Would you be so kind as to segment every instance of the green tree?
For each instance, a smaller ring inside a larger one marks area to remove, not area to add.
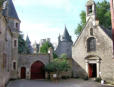
[[[104,0],[102,2],[98,2],[96,5],[96,14],[97,18],[99,21],[100,25],[104,26],[106,28],[110,29],[111,27],[111,20],[110,7],[110,3],[108,1]],[[78,35],[79,35],[82,30],[84,27],[86,23],[86,12],[84,11],[82,11],[80,15],[81,23],[80,21],[80,25],[79,23],[77,27],[75,30],[75,34]]]
[[[47,54],[48,52],[48,50],[51,46],[53,49],[53,45],[49,42],[48,41],[46,42],[42,45],[40,49],[40,53]]]
[[[20,33],[18,39],[18,53],[23,54],[21,53],[26,53],[26,49],[28,49],[26,47],[26,43],[24,39],[23,40],[23,35],[24,34]]]
[[[70,65],[68,63],[67,59],[61,58],[62,59],[56,58],[58,59],[54,59],[52,62],[45,66],[45,70],[48,72],[54,72],[58,74],[58,77],[60,73],[66,71],[68,71],[70,69]]]
[[[0,7],[2,7],[3,3],[5,0],[0,0]]]

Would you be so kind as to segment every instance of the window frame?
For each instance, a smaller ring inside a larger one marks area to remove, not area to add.
[[[96,38],[92,37],[91,37],[87,39],[87,52],[91,52],[96,51]]]

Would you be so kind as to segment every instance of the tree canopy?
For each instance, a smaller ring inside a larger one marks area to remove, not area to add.
[[[48,50],[51,46],[53,49],[53,45],[49,42],[48,41],[46,42],[42,45],[40,49],[40,53],[47,54],[48,52]]]
[[[70,68],[70,67],[67,60],[64,58],[60,58],[62,59],[56,58],[58,59],[55,59],[47,65],[46,64],[45,70],[48,72],[55,72],[59,74],[60,73],[64,71],[68,71]]]
[[[5,0],[0,0],[0,7],[2,7],[3,3]]]
[[[27,49],[25,40],[23,39],[23,35],[24,34],[20,33],[18,39],[18,53],[22,54],[25,53],[26,53],[26,49]]]
[[[111,20],[110,7],[110,3],[108,1],[104,0],[101,2],[97,2],[96,5],[96,16],[98,17],[96,17],[99,21],[100,25],[104,26],[105,28],[110,29],[111,27]],[[82,30],[84,27],[86,23],[86,12],[84,11],[82,11],[80,15],[81,22],[80,22],[75,30],[75,34],[78,35],[79,35]]]

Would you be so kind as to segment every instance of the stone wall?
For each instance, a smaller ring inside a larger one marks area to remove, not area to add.
[[[20,78],[20,75],[21,67],[25,67],[26,69],[26,79],[30,79],[30,74],[31,66],[34,62],[39,61],[43,63],[45,65],[47,65],[49,63],[50,59],[50,55],[49,54],[45,54],[31,55],[21,55],[20,53],[18,60],[18,78]]]

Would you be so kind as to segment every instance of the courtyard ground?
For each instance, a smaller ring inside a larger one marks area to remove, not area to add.
[[[62,80],[55,82],[55,81],[41,80],[22,80],[10,81],[8,85],[6,86],[9,87],[114,87],[114,86],[102,85],[101,84],[90,80],[86,81],[79,79],[70,79],[68,80]]]

